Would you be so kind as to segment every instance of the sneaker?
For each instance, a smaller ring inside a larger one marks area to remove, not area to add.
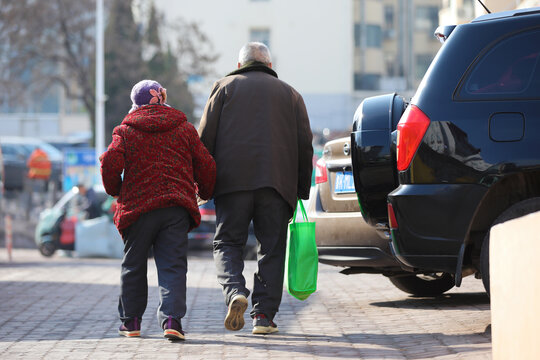
[[[134,319],[124,321],[120,327],[119,328],[119,335],[121,335],[127,337],[139,337],[140,335],[140,327],[141,329],[140,321],[137,317],[133,318]]]
[[[232,331],[237,331],[242,329],[244,325],[244,313],[247,309],[248,303],[246,296],[242,294],[236,294],[232,299],[230,303],[228,308],[228,312],[224,321],[225,328]]]
[[[264,314],[256,314],[253,320],[253,328],[252,333],[255,334],[269,334],[278,332],[278,328],[276,324],[271,320],[267,318]]]
[[[185,340],[184,332],[183,331],[180,322],[174,319],[170,316],[169,316],[167,321],[165,322],[163,326],[164,332],[164,337],[170,340]]]

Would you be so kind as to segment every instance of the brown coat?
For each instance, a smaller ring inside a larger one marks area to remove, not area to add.
[[[202,117],[198,131],[202,141],[216,160],[217,174],[214,196],[240,191],[271,187],[277,190],[292,208],[296,207],[297,198],[308,199],[311,184],[313,151],[312,144],[312,134],[306,109],[301,95],[289,85],[278,79],[274,71],[257,62],[255,67],[247,66],[216,82],[213,87]]]

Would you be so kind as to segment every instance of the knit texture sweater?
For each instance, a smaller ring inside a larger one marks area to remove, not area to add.
[[[180,206],[188,210],[193,220],[190,230],[200,224],[200,214],[197,204],[196,193],[203,199],[208,199],[213,195],[216,173],[216,168],[214,160],[200,140],[196,130],[187,120],[183,113],[173,108],[160,105],[148,105],[140,108],[126,116],[120,125],[113,130],[112,141],[107,150],[100,158],[102,179],[106,192],[112,196],[118,196],[114,220],[116,226],[120,232],[135,222],[141,214],[160,208]]]

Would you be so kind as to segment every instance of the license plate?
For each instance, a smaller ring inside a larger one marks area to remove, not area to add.
[[[338,172],[336,174],[335,189],[334,187],[335,193],[354,193],[355,191],[354,180],[352,173],[353,172]]]

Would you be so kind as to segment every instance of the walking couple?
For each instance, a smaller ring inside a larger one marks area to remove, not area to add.
[[[243,275],[243,251],[247,240],[249,224],[252,220],[257,241],[257,265],[251,297],[254,335],[278,332],[274,319],[282,299],[287,225],[292,216],[298,198],[305,199],[309,197],[312,167],[312,135],[306,110],[301,94],[279,79],[273,69],[269,50],[263,43],[247,43],[240,51],[237,69],[214,84],[197,131],[186,119],[184,114],[168,105],[166,90],[156,81],[144,80],[134,86],[131,93],[132,108],[121,124],[114,129],[111,143],[100,159],[102,179],[107,193],[118,198],[114,221],[125,243],[121,274],[121,291],[118,307],[121,322],[119,333],[125,336],[140,336],[141,320],[147,305],[147,255],[152,247],[158,275],[159,292],[158,321],[167,339],[184,340],[181,322],[186,312],[187,234],[200,224],[196,195],[203,199],[214,198],[216,213],[216,230],[213,249],[218,281],[221,285],[228,310],[224,323],[227,330],[242,330],[250,293]]]

